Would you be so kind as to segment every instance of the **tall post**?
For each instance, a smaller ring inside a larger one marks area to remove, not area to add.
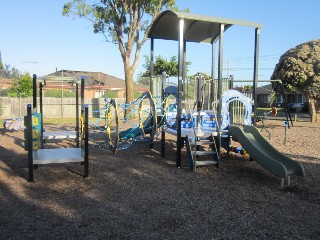
[[[85,154],[84,157],[84,177],[88,177],[89,173],[89,149],[88,144],[89,146],[88,140],[89,136],[88,123],[88,106],[87,103],[84,107],[85,121],[85,130],[84,128],[85,134],[84,132],[85,137],[84,142],[85,140],[84,149]]]
[[[219,126],[221,126],[222,123],[221,118],[222,102],[221,104],[222,95],[222,91],[223,79],[222,75],[223,69],[223,54],[224,34],[224,24],[220,24],[219,43],[218,65],[218,85],[217,98],[219,102],[218,101],[217,110],[218,114],[217,118]],[[220,160],[221,154],[221,133],[220,129],[218,129],[217,144],[217,153]],[[219,165],[216,166],[219,167]]]
[[[81,109],[84,110],[83,108],[84,106],[84,97],[85,83],[85,76],[81,76]]]
[[[217,99],[220,101],[222,97],[222,91],[223,79],[222,75],[223,69],[223,53],[224,35],[224,24],[220,24],[219,44],[218,69],[218,84]],[[221,126],[221,104],[218,104],[218,121]]]
[[[39,82],[39,90],[40,108],[41,120],[41,124],[40,139],[40,143],[42,149],[44,144],[43,133],[43,114],[44,116],[43,109],[43,83],[41,82]]]
[[[26,140],[28,147],[27,149],[28,153],[28,180],[29,182],[33,182],[33,152],[32,133],[32,108],[31,104],[28,104],[27,107],[27,129]]]
[[[184,19],[180,19],[179,24],[179,41],[178,62],[179,69],[178,74],[178,96],[177,119],[177,150],[176,163],[176,167],[179,168],[181,167],[181,153],[182,149],[181,128],[181,110],[183,91],[182,86],[184,73],[183,75],[183,66],[184,46]]]
[[[75,128],[76,132],[76,146],[78,149],[80,145],[79,142],[80,135],[79,132],[79,124],[80,126],[79,121],[79,88],[78,84],[79,85],[77,80],[75,78],[76,86],[76,130]]]
[[[33,74],[33,108],[36,109],[37,109],[37,75],[35,74]]]
[[[210,102],[211,107],[213,108],[212,103],[213,105],[215,94],[215,89],[216,91],[215,84],[215,69],[216,61],[215,56],[216,52],[215,47],[216,49],[216,42],[215,40],[212,44],[212,61],[211,72],[211,76],[212,80],[211,81],[210,98],[211,101]]]
[[[185,95],[186,87],[185,79],[186,75],[186,41],[183,41],[183,65],[182,78],[183,80],[182,85],[183,99],[181,100],[185,101],[186,99]]]
[[[162,108],[161,106],[162,127],[161,125],[161,157],[164,158],[165,156],[165,129],[164,125],[166,122],[166,115],[164,109],[166,104],[165,103],[165,90],[166,72],[162,72],[162,77],[160,87],[161,85],[161,96],[160,96]]]
[[[229,87],[228,85],[228,89],[233,89],[234,87],[234,76],[232,75],[230,75],[230,83],[228,83]]]
[[[255,106],[257,103],[257,92],[258,76],[258,72],[259,54],[259,46],[260,34],[260,30],[261,29],[257,28],[255,30],[255,39],[254,58],[254,63],[253,82],[253,104],[252,109],[253,117],[252,121],[254,125],[256,124],[255,107]]]
[[[154,69],[154,38],[151,38],[151,43],[150,60],[150,91],[153,96],[154,94],[153,89],[153,85]]]

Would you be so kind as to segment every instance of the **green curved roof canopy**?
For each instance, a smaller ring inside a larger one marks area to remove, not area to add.
[[[180,19],[184,19],[184,40],[187,42],[195,42],[210,43],[214,42],[218,39],[219,35],[219,24],[224,24],[225,25],[224,29],[226,30],[233,25],[245,26],[250,27],[258,28],[262,28],[263,26],[259,24],[254,22],[225,18],[210,16],[195,14],[184,12],[178,12],[174,11],[166,10],[159,15],[155,20],[150,30],[148,37],[153,39],[174,40],[178,41],[179,35],[179,23]]]

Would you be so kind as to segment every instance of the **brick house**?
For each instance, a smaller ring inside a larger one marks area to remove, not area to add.
[[[272,96],[274,92],[272,86],[272,84],[268,84],[257,88],[257,107],[269,107],[269,103]],[[288,104],[302,103],[302,104],[306,102],[307,100],[304,94],[303,94],[299,92],[285,92],[286,99]],[[275,99],[273,103],[273,106],[278,107],[284,107],[284,100],[282,94],[278,93],[275,94]],[[252,94],[252,89],[248,90],[242,87],[235,87],[234,89],[244,93]]]
[[[48,76],[52,76],[77,77],[79,80],[83,75],[85,78],[85,89],[84,98],[98,98],[104,95],[107,90],[115,91],[117,93],[117,97],[121,98],[125,97],[125,81],[122,79],[100,72],[79,71],[66,70],[62,70],[46,75]],[[148,91],[150,87],[139,84],[134,84],[135,89],[140,92]],[[61,89],[61,84],[57,83],[48,85],[47,84],[47,88],[56,89]],[[65,88],[69,88],[66,85]]]

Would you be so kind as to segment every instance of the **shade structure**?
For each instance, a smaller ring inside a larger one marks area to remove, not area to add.
[[[184,141],[181,135],[181,109],[183,94],[183,86],[185,82],[186,50],[186,42],[207,43],[212,44],[212,57],[211,76],[213,81],[215,77],[215,46],[217,41],[219,40],[218,60],[218,76],[217,99],[221,99],[222,95],[222,82],[223,60],[223,52],[224,32],[232,26],[235,25],[255,28],[254,64],[253,67],[253,103],[256,102],[256,91],[258,79],[258,66],[259,46],[260,30],[263,26],[254,22],[217,17],[166,10],[157,17],[151,26],[148,37],[151,39],[150,64],[150,89],[153,90],[153,79],[154,71],[153,67],[154,55],[154,40],[157,39],[178,41],[178,60],[179,64],[178,85],[178,97],[177,101],[178,105],[177,110],[177,147],[176,166],[181,168],[181,151]],[[221,106],[219,103],[217,108],[218,124],[221,124]],[[221,136],[220,135],[220,131],[218,131],[218,145],[220,145]],[[254,105],[252,108],[253,118],[253,122],[255,122]],[[221,153],[219,147],[218,149],[219,159]],[[164,152],[160,155],[164,156]],[[211,93],[215,92],[212,89]]]
[[[180,19],[184,19],[184,41],[189,42],[208,43],[212,43],[218,39],[220,31],[220,24],[224,24],[224,32],[233,25],[245,26],[250,27],[258,28],[262,28],[262,25],[254,22],[225,18],[195,14],[185,12],[181,12],[166,10],[159,15],[155,20],[150,30],[148,37],[153,39],[174,40],[179,41],[179,23]]]

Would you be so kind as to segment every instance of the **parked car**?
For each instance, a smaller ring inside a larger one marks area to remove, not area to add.
[[[294,112],[296,113],[300,112],[304,109],[305,105],[304,103],[290,103],[287,105],[290,112]]]

